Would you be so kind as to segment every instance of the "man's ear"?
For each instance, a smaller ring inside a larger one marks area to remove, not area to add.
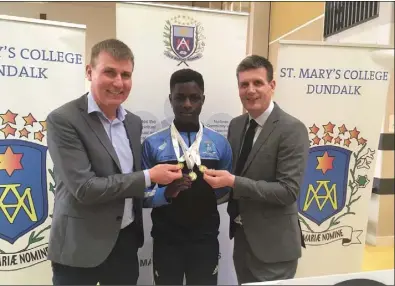
[[[271,84],[269,84],[273,92],[275,90],[276,86],[276,82],[274,79],[269,83]]]
[[[168,97],[171,104],[172,100],[172,97],[171,92]]]
[[[92,67],[89,63],[87,66],[86,64],[86,76],[89,81],[93,80],[92,79]]]
[[[202,104],[204,104],[205,100],[205,95],[203,93],[202,98]]]

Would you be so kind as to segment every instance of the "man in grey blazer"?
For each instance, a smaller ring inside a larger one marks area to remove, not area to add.
[[[137,252],[144,240],[142,214],[142,200],[145,194],[144,190],[153,183],[167,184],[183,176],[177,165],[160,165],[148,170],[141,170],[141,142],[142,123],[139,117],[125,110],[121,105],[127,98],[131,90],[134,56],[128,46],[118,40],[110,39],[96,44],[92,49],[91,60],[86,69],[87,77],[91,82],[91,91],[77,99],[67,103],[53,111],[47,117],[48,138],[47,142],[54,169],[56,185],[54,209],[49,241],[48,259],[52,262],[53,285],[85,285],[110,284],[125,285],[136,284],[139,274],[139,266]]]
[[[308,133],[304,124],[281,109],[277,104],[272,101],[272,95],[276,85],[273,75],[273,67],[268,60],[259,56],[253,55],[244,59],[237,68],[237,75],[240,99],[248,113],[235,118],[229,123],[228,138],[233,150],[233,175],[226,171],[212,170],[206,170],[204,178],[214,188],[228,186],[233,188],[230,194],[228,205],[228,212],[231,220],[230,225],[230,238],[234,238],[234,263],[239,283],[279,280],[293,278],[296,272],[298,260],[301,256],[301,246],[304,245],[298,218],[297,200],[304,173],[309,147]]]

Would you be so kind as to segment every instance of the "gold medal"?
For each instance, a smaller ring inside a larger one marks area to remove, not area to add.
[[[182,169],[184,168],[184,164],[180,162],[177,164],[181,170]]]
[[[197,174],[195,172],[191,171],[189,174],[189,176],[193,182],[194,181],[197,179]]]
[[[203,165],[200,165],[199,168],[200,172],[203,173],[207,170],[207,167]]]

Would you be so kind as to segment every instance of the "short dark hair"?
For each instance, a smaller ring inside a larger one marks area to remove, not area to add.
[[[91,58],[90,63],[93,67],[95,65],[95,61],[99,55],[103,51],[108,53],[113,57],[118,60],[130,60],[134,67],[134,57],[133,53],[129,47],[124,43],[122,41],[115,39],[109,39],[102,41],[94,45],[91,50]]]
[[[170,92],[172,92],[176,84],[183,83],[191,82],[195,82],[202,91],[204,94],[204,83],[203,76],[198,72],[191,69],[181,69],[176,71],[171,75],[170,82]]]
[[[267,59],[261,56],[257,55],[250,55],[243,59],[239,64],[237,68],[236,73],[237,79],[239,74],[239,73],[245,71],[253,69],[264,68],[266,69],[267,73],[267,79],[270,83],[273,79],[273,67],[270,61]]]

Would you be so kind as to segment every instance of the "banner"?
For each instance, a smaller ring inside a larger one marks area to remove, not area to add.
[[[84,88],[84,72],[85,26],[72,24],[6,16],[0,16],[0,78],[1,94],[0,117],[0,280],[2,284],[42,284],[52,284],[52,273],[50,264],[47,260],[49,231],[53,209],[55,184],[53,174],[53,167],[46,145],[46,118],[49,112],[66,102],[82,95]]]
[[[206,97],[201,116],[204,124],[226,136],[229,122],[234,117],[242,114],[242,108],[238,94],[236,74],[236,66],[246,55],[247,14],[234,13],[175,6],[144,3],[116,3],[116,37],[128,44],[134,53],[135,57],[135,69],[133,75],[133,88],[130,96],[126,103],[127,108],[141,117],[143,121],[143,141],[148,134],[169,126],[174,117],[168,98],[170,91],[169,85],[171,74],[177,70],[185,68],[190,68],[202,73],[205,83],[205,93]],[[220,249],[221,253],[218,284],[236,284],[237,282],[233,267],[233,241],[229,241],[228,234],[229,217],[226,212],[226,204],[219,206],[221,215],[220,238]],[[152,244],[150,232],[151,228],[151,210],[145,209],[145,246],[140,252],[141,265],[139,284],[152,284],[153,278],[151,260]]]
[[[385,50],[389,47],[355,45],[351,44],[333,44],[318,42],[298,42],[282,41],[280,45],[276,74],[277,86],[274,98],[280,107],[303,122],[309,132],[310,146],[308,161],[298,201],[300,220],[306,245],[296,273],[298,277],[357,272],[361,270],[365,241],[369,203],[371,195],[377,151],[389,84],[390,70],[375,59],[375,53],[381,49]]]

